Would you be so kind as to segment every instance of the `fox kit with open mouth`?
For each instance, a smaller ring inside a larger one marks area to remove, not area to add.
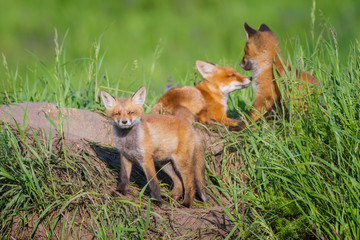
[[[121,155],[121,166],[117,191],[126,194],[133,162],[137,161],[142,167],[149,183],[151,197],[161,202],[160,188],[156,173],[154,161],[163,164],[168,164],[162,169],[173,179],[174,187],[171,194],[175,200],[179,199],[183,194],[183,188],[185,191],[183,205],[189,207],[191,206],[197,189],[199,195],[204,202],[206,201],[204,173],[205,174],[204,152],[201,140],[189,122],[180,119],[174,116],[154,115],[143,115],[143,106],[146,95],[146,90],[143,86],[130,98],[121,98],[116,99],[105,91],[101,91],[102,100],[107,110],[108,116],[113,119],[114,131],[114,142]]]
[[[154,106],[151,113],[168,114],[174,114],[177,108],[184,107],[188,109],[195,117],[195,119],[204,124],[208,124],[213,120],[224,124],[225,126],[236,125],[239,121],[234,119],[228,118],[226,114],[228,108],[227,103],[227,99],[230,92],[250,86],[251,83],[250,78],[239,73],[235,69],[228,67],[223,67],[210,63],[199,60],[195,62],[198,69],[204,80],[202,81],[194,87],[188,86],[174,88],[165,93]]]

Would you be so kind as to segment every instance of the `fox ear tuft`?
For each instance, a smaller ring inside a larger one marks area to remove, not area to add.
[[[263,32],[268,31],[272,32],[271,31],[270,28],[266,25],[265,24],[261,24],[258,30],[259,31]]]
[[[217,65],[210,63],[198,60],[197,59],[196,64],[198,69],[200,73],[205,79],[209,77],[211,77],[216,74],[217,70]]]
[[[100,91],[101,97],[104,105],[106,109],[110,109],[114,106],[115,102],[116,101],[114,97],[108,93],[104,91]]]
[[[143,106],[145,102],[146,96],[146,89],[144,85],[143,87],[142,87],[131,97],[131,101],[135,104],[139,106]]]
[[[251,36],[257,33],[257,31],[249,26],[245,21],[244,26],[245,31],[247,38],[247,39]]]

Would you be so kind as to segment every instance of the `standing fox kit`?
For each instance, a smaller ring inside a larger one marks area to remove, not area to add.
[[[169,163],[162,169],[173,179],[174,187],[171,194],[174,199],[179,199],[183,194],[183,184],[185,191],[183,206],[191,207],[197,189],[201,198],[205,203],[206,199],[204,187],[205,182],[204,177],[205,168],[203,146],[195,131],[189,123],[173,116],[155,115],[147,115],[143,116],[143,106],[146,95],[146,90],[143,86],[130,98],[115,98],[105,91],[101,91],[102,100],[107,110],[108,116],[113,119],[114,133],[114,142],[121,155],[121,168],[119,174],[119,182],[116,190],[126,195],[133,162],[136,161],[141,165],[149,182],[151,197],[161,202],[160,188],[155,169],[154,161],[164,164]]]
[[[258,30],[253,29],[245,23],[244,26],[247,39],[244,49],[245,53],[241,63],[241,67],[246,70],[253,70],[253,75],[254,87],[256,94],[252,109],[249,113],[249,117],[254,121],[259,120],[259,114],[263,115],[268,113],[278,104],[280,104],[281,94],[275,79],[273,68],[274,66],[278,75],[282,77],[284,76],[286,72],[284,66],[290,71],[291,71],[290,65],[284,60],[280,54],[280,51],[278,41],[276,37],[269,27],[264,24],[261,25]],[[296,70],[296,75],[298,83],[298,89],[303,96],[307,93],[312,93],[312,87],[320,83],[310,74],[297,69]]]
[[[249,77],[242,75],[232,68],[228,67],[223,67],[210,63],[198,60],[196,63],[198,69],[204,80],[194,87],[188,86],[174,88],[165,93],[154,106],[151,113],[168,114],[174,114],[180,106],[180,108],[185,107],[193,114],[198,121],[204,124],[208,124],[213,120],[220,122],[227,126],[236,125],[239,121],[227,117],[226,113],[228,108],[227,103],[228,94],[235,90],[248,87],[251,83]]]

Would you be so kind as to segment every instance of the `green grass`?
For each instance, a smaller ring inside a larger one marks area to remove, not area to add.
[[[341,60],[342,53],[329,27],[325,27],[322,33],[311,39],[297,42],[289,51],[282,47],[282,52],[293,66],[308,70],[321,82],[320,93],[306,99],[308,104],[306,112],[297,112],[297,108],[288,102],[288,108],[292,110],[288,120],[276,112],[272,118],[264,120],[240,133],[233,133],[222,130],[225,148],[221,161],[207,152],[206,178],[210,195],[223,207],[224,213],[235,225],[227,233],[227,239],[360,239],[360,181],[360,129],[359,125],[360,111],[360,46],[358,41],[351,42],[346,60]],[[172,238],[170,229],[162,222],[156,228],[151,221],[153,215],[160,218],[146,197],[135,202],[128,198],[112,198],[109,190],[117,185],[114,173],[105,167],[103,162],[85,151],[75,154],[62,146],[56,150],[47,138],[42,139],[33,132],[3,123],[0,127],[0,180],[1,238],[10,238],[12,225],[17,221],[18,231],[25,230],[27,225],[42,226],[49,239],[60,227],[61,238],[84,231],[95,238],[108,239],[150,239],[155,232],[165,239]],[[45,64],[40,61],[30,65],[25,73],[8,65],[4,54],[1,82],[0,103],[31,101],[45,101],[82,109],[105,110],[97,97],[98,89],[105,89],[117,96],[129,96],[132,91],[145,84],[149,89],[146,108],[147,113],[163,91],[156,90],[153,74],[162,66],[164,55],[169,54],[170,50],[162,49],[163,43],[155,43],[151,55],[151,65],[141,61],[134,63],[134,71],[140,71],[139,78],[134,78],[130,71],[125,71],[121,78],[131,82],[131,88],[124,88],[103,69],[108,53],[103,50],[102,34],[89,49],[89,55],[80,59],[67,56],[66,47],[68,43],[66,36],[54,34],[55,56],[53,62]],[[250,108],[253,98],[253,93],[250,88],[232,93],[229,102],[230,111],[242,115],[242,110]],[[173,83],[192,85],[195,79],[196,72],[187,66],[185,74],[179,76]],[[224,60],[228,65],[235,66],[239,63],[239,57]],[[290,76],[288,85],[292,86],[293,80]],[[207,205],[196,205],[205,209]],[[66,40],[60,41],[59,36]]]
[[[243,25],[246,20],[254,29],[266,22],[279,38],[281,48],[290,50],[295,47],[295,38],[302,43],[311,38],[323,29],[324,23],[333,27],[336,33],[342,60],[346,60],[352,40],[360,37],[360,30],[354,26],[360,21],[360,17],[357,13],[360,6],[357,0],[330,1],[324,0],[316,0],[292,1],[280,0],[271,3],[265,0],[249,1],[228,0],[225,4],[219,1],[165,0],[132,0],[114,1],[88,0],[66,1],[29,0],[27,1],[3,1],[0,13],[0,52],[6,56],[12,69],[16,69],[25,81],[27,77],[32,85],[37,80],[28,68],[32,68],[34,62],[41,64],[48,70],[54,67],[55,44],[53,40],[56,28],[60,37],[59,42],[65,42],[66,60],[72,62],[70,72],[80,85],[89,78],[83,74],[84,65],[89,65],[88,58],[94,57],[89,51],[101,34],[102,52],[105,56],[100,77],[107,76],[112,86],[118,85],[122,89],[135,91],[140,82],[158,93],[164,90],[168,79],[179,81],[192,77],[192,70],[197,59],[235,67],[240,71],[244,71],[238,67],[243,50],[245,39]],[[309,50],[314,50],[313,42],[309,41]]]
[[[89,234],[102,238],[113,236],[117,238],[128,238],[133,232],[144,233],[143,220],[132,213],[139,211],[141,206],[125,200],[115,200],[103,190],[107,188],[112,189],[116,184],[116,180],[109,170],[105,167],[103,162],[88,155],[85,151],[79,154],[68,152],[59,152],[51,148],[52,144],[48,144],[29,131],[25,140],[18,131],[5,124],[1,126],[0,134],[2,155],[0,164],[1,198],[0,204],[2,208],[1,214],[2,238],[9,238],[12,225],[17,222],[14,234],[20,232],[29,225],[33,227],[27,237],[32,236],[39,225],[43,226],[47,236],[51,236],[55,228],[62,229],[60,238],[66,238],[70,232],[78,238],[82,224],[90,224],[86,231],[90,230]],[[86,221],[79,219],[80,216]]]

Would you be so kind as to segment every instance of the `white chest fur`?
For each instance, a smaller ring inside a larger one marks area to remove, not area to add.
[[[120,153],[124,155],[128,160],[133,161],[141,161],[144,156],[144,152],[143,148],[139,145],[143,137],[142,135],[142,131],[141,126],[134,126],[133,128],[129,129],[121,129],[115,126],[114,127],[114,141],[115,145]]]

